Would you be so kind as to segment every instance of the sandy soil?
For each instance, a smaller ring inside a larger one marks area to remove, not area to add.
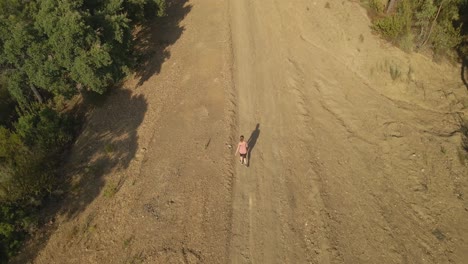
[[[357,2],[240,0],[175,1],[171,17],[140,32],[142,47],[148,54],[140,72],[90,115],[83,134],[76,143],[66,170],[72,177],[71,190],[39,247],[29,246],[18,262],[28,258],[34,263],[465,263],[468,258],[468,177],[458,124],[468,105],[466,88],[461,81],[458,68],[447,64],[436,64],[422,55],[405,53],[385,43],[371,32],[365,10]],[[239,165],[232,148],[241,133],[250,140],[250,167]]]
[[[234,189],[233,239],[230,256],[233,263],[462,263],[468,259],[468,220],[467,203],[462,196],[468,189],[467,170],[458,158],[457,152],[460,145],[457,122],[466,105],[466,91],[455,68],[437,65],[417,54],[409,55],[387,45],[371,34],[366,12],[356,2],[296,1],[257,1],[240,0],[231,2],[232,27],[235,58],[235,81],[238,92],[239,127],[241,132],[250,131],[259,123],[261,132],[255,144],[250,169],[238,168]],[[398,69],[402,74],[393,81],[390,68]]]
[[[101,107],[97,107],[89,117],[83,133],[78,140],[68,163],[74,181],[70,183],[71,194],[59,211],[52,230],[39,246],[26,248],[31,254],[23,254],[38,263],[226,263],[231,229],[231,186],[233,175],[233,154],[226,144],[232,141],[231,134],[235,124],[235,112],[230,111],[232,90],[230,39],[227,3],[214,0],[194,1],[173,1],[169,17],[138,33],[142,49],[146,54],[141,71],[121,89],[110,95]],[[22,263],[25,257],[16,262]]]

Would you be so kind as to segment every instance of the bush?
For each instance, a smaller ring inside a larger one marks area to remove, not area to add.
[[[12,256],[18,251],[22,244],[23,240],[26,235],[25,228],[27,227],[23,224],[28,222],[23,220],[28,218],[24,210],[13,205],[5,203],[0,203],[0,263],[7,263],[8,259]]]
[[[378,13],[383,13],[385,8],[385,7],[382,3],[382,1],[378,0],[369,0],[369,2],[368,4],[370,9],[375,12]]]
[[[414,37],[412,33],[408,33],[402,37],[401,38],[398,43],[398,46],[404,51],[409,53],[413,51],[414,45]]]
[[[436,55],[447,55],[452,58],[454,53],[454,48],[456,48],[461,42],[460,29],[455,29],[451,24],[447,25],[447,20],[446,22],[435,25],[433,33],[431,36],[431,43],[433,47],[434,51]]]
[[[14,124],[15,131],[11,131],[0,127],[0,187],[2,187],[6,199],[15,202],[20,200],[25,203],[30,203],[37,204],[45,194],[52,192],[55,181],[55,170],[60,160],[60,154],[65,146],[72,140],[73,123],[70,119],[47,106],[36,105],[27,110],[23,110],[18,122]]]
[[[399,68],[398,67],[398,66],[391,65],[389,69],[390,71],[390,75],[393,81],[394,80],[395,80],[401,77],[401,72]]]
[[[394,42],[403,37],[404,37],[410,33],[412,18],[412,14],[411,5],[409,1],[404,0],[399,3],[396,14],[384,17],[376,21],[373,26],[374,30],[379,32],[388,40]]]
[[[60,155],[65,147],[72,139],[73,121],[65,115],[55,111],[52,107],[44,105],[34,105],[18,111],[22,114],[11,130],[0,126],[0,250],[3,255],[8,257],[14,254],[21,244],[22,239],[26,234],[30,220],[35,211],[41,205],[43,198],[51,193],[57,185],[57,176],[56,171],[60,162]]]
[[[405,26],[401,20],[397,17],[393,16],[389,16],[375,22],[374,26],[373,24],[373,29],[377,31],[383,35],[383,37],[391,41],[392,41],[398,38],[403,32],[403,28],[404,30]]]
[[[448,56],[453,58],[455,52],[455,48],[459,47],[462,40],[468,33],[466,26],[468,19],[466,12],[468,9],[468,0],[442,1],[444,2],[429,0],[399,0],[395,14],[385,15],[377,0],[370,0],[369,5],[369,10],[379,12],[373,22],[372,28],[379,33],[386,39],[398,45],[399,47],[408,52],[412,50],[414,46],[420,48],[426,45],[434,51],[435,56]]]
[[[35,105],[31,109],[24,111],[15,126],[16,132],[26,144],[29,147],[34,148],[37,150],[45,150],[48,152],[57,152],[72,139],[73,123],[68,117],[60,113],[48,106]]]
[[[7,88],[7,82],[5,76],[0,74],[0,125],[7,125],[11,124],[15,117],[15,103],[12,97],[11,97]]]

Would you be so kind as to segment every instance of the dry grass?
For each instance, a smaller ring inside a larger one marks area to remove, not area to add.
[[[118,189],[118,184],[112,181],[108,182],[110,183],[107,183],[104,189],[104,197],[109,198],[111,198],[117,193]]]
[[[396,80],[400,78],[401,76],[401,71],[398,66],[394,65],[391,65],[389,68],[391,78],[393,79],[391,80]]]

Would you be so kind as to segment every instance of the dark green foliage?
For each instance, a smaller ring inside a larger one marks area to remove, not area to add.
[[[460,33],[462,37],[462,41],[459,47],[458,46],[459,55],[465,62],[468,61],[468,0],[462,0],[460,5],[459,14],[460,19],[459,20]]]
[[[389,16],[375,22],[374,26],[373,26],[375,30],[379,31],[384,37],[390,40],[395,40],[402,35],[404,35],[406,26],[405,21],[404,21],[398,16]]]
[[[461,28],[455,24],[460,21],[459,10],[460,10],[461,0],[441,0],[435,3],[439,6],[441,6],[439,15],[434,23],[433,30],[432,34],[429,37],[429,41],[434,50],[436,55],[447,55],[450,57],[454,57],[454,49],[461,43],[462,39],[460,32]]]
[[[395,13],[391,15],[387,16],[383,16],[382,18],[376,20],[373,26],[374,30],[378,31],[388,40],[398,45],[403,49],[407,51],[411,51],[413,45],[412,44],[413,36],[411,30],[412,24],[413,6],[410,1],[401,1],[398,5]]]
[[[380,0],[369,0],[368,2],[368,6],[370,9],[371,10],[377,13],[383,13],[385,8],[385,7],[381,2]]]
[[[16,115],[15,110],[15,103],[9,92],[7,88],[7,82],[4,75],[0,75],[0,126],[10,126],[10,121],[14,119]]]
[[[374,22],[373,28],[380,33],[387,39],[395,43],[405,50],[410,51],[414,45],[418,48],[428,47],[432,49],[437,56],[446,56],[453,57],[454,51],[462,42],[463,38],[466,38],[467,31],[462,30],[466,16],[462,10],[468,11],[467,6],[467,0],[400,0],[398,3],[396,12],[386,15],[383,10],[374,8],[373,10],[381,13]]]
[[[69,97],[83,89],[94,91],[101,94],[111,85],[123,78],[133,64],[132,48],[133,44],[132,32],[134,25],[140,23],[144,20],[164,13],[164,0],[132,0],[128,1],[116,0],[99,1],[53,0],[34,1],[22,2],[10,0],[0,5],[0,62],[6,70],[12,71],[11,75],[16,77],[21,76],[21,85],[16,85],[12,88],[15,98],[21,104],[32,101],[34,97],[26,96],[24,91],[33,86],[39,90],[46,91],[54,95],[61,95]]]
[[[434,26],[433,33],[430,38],[431,43],[435,53],[438,55],[450,55],[453,53],[453,49],[457,47],[461,42],[460,29],[453,27],[451,22],[447,20],[440,22]]]
[[[15,253],[21,242],[21,238],[27,233],[27,227],[32,214],[30,209],[26,215],[24,208],[34,209],[41,205],[42,199],[53,191],[57,183],[57,177],[56,170],[60,162],[60,155],[64,147],[72,140],[73,122],[65,115],[59,113],[49,106],[38,104],[34,104],[27,109],[19,110],[21,114],[12,131],[4,127],[0,127],[0,239],[1,245],[0,250],[9,255]]]
[[[0,263],[7,263],[8,258],[18,251],[26,234],[25,230],[30,220],[26,213],[24,209],[7,203],[2,203],[0,206]]]
[[[57,112],[48,106],[45,106],[36,104],[25,110],[23,110],[21,116],[15,125],[16,132],[27,147],[48,152],[57,152],[66,144],[71,141],[71,134],[73,126],[73,122],[66,116]]]
[[[32,97],[30,89],[27,88],[28,83],[27,82],[27,76],[23,73],[19,71],[12,70],[7,72],[6,70],[5,75],[7,79],[7,86],[10,94],[13,99],[20,105],[27,105],[29,101],[30,101]]]
[[[28,233],[34,214],[40,207],[45,197],[51,194],[58,185],[58,176],[57,171],[65,147],[71,143],[75,129],[75,123],[53,103],[69,98],[78,93],[87,94],[104,94],[108,88],[122,80],[135,65],[133,34],[135,26],[155,17],[165,15],[165,0],[33,0],[29,1],[17,0],[0,0],[0,181],[0,263],[4,263],[19,249],[22,240]]]
[[[55,169],[60,160],[59,156],[62,150],[72,139],[73,123],[70,119],[47,106],[35,105],[27,110],[23,110],[22,115],[14,125],[14,131],[0,127],[0,185],[1,189],[0,198],[4,200],[26,204],[30,203],[34,204],[39,203],[43,196],[52,192],[55,182]]]

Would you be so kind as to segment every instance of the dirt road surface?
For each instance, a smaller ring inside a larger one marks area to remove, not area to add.
[[[468,106],[466,87],[461,82],[458,68],[445,63],[437,64],[420,54],[408,54],[387,44],[372,33],[365,9],[353,1],[192,0],[187,2],[174,1],[170,17],[141,33],[150,55],[143,70],[93,112],[67,166],[79,168],[71,197],[60,211],[43,245],[31,257],[34,263],[466,263],[468,258],[468,177],[466,156],[461,148],[460,120]],[[250,146],[249,167],[239,165],[233,148],[240,133],[245,136]],[[86,154],[87,167],[83,169],[83,151],[89,144],[94,151]],[[103,169],[96,170],[97,162],[105,160]]]
[[[231,2],[231,11],[235,67],[234,78],[238,94],[239,129],[244,133],[259,127],[253,148],[250,169],[238,167],[233,194],[233,235],[230,259],[234,263],[462,263],[468,259],[468,228],[466,201],[459,196],[467,190],[466,170],[457,157],[457,148],[460,144],[457,123],[459,113],[465,108],[460,102],[466,92],[459,81],[456,70],[434,64],[428,59],[418,55],[409,55],[388,46],[371,34],[366,11],[355,2],[297,1],[257,1],[240,0]],[[400,73],[391,76],[392,69]]]

